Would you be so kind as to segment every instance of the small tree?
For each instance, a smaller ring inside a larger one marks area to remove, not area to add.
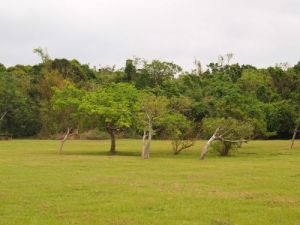
[[[177,113],[173,113],[167,115],[159,120],[159,124],[164,128],[167,135],[171,138],[171,142],[174,154],[176,155],[183,151],[184,150],[193,146],[194,144],[194,140],[192,137],[192,124],[186,117],[181,114]]]
[[[156,128],[153,128],[158,126],[158,121],[162,119],[162,117],[163,117],[168,114],[170,110],[168,108],[169,102],[167,98],[162,96],[157,96],[149,94],[145,94],[142,98],[141,105],[141,110],[142,112],[140,117],[144,132],[142,140],[142,158],[147,159],[151,158],[150,157],[150,146],[153,134],[154,136],[155,134],[155,129]]]
[[[76,88],[70,83],[62,90],[56,88],[54,91],[54,95],[52,99],[53,108],[59,119],[59,124],[60,130],[66,130],[66,134],[62,140],[59,151],[59,153],[62,153],[64,144],[67,139],[72,131],[79,127],[79,122],[83,119],[84,115],[79,111],[79,107],[83,97],[86,93],[82,90]]]
[[[203,160],[209,148],[214,141],[220,141],[222,146],[219,152],[223,156],[227,156],[232,148],[243,143],[246,143],[248,139],[252,138],[253,132],[253,126],[247,122],[239,121],[232,118],[226,118],[228,119],[220,118],[205,118],[203,121],[203,132],[206,137],[211,136],[203,149],[201,154],[200,159]]]

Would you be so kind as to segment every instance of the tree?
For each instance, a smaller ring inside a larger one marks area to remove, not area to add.
[[[159,121],[160,126],[162,126],[168,136],[171,140],[171,142],[174,154],[177,155],[184,150],[189,148],[193,146],[194,144],[194,139],[193,135],[192,122],[188,120],[185,116],[179,113],[174,112],[172,113],[166,114],[165,116],[160,118]]]
[[[195,68],[190,72],[182,71],[181,67],[172,62],[167,62],[159,60],[146,61],[138,58],[128,59],[124,68],[119,69],[114,66],[91,67],[87,64],[82,64],[75,59],[71,60],[65,59],[51,59],[45,49],[38,48],[33,51],[40,57],[41,63],[32,66],[28,65],[15,65],[7,68],[0,62],[0,113],[7,111],[7,115],[1,121],[1,131],[9,132],[17,136],[37,135],[48,139],[59,132],[66,131],[68,126],[60,121],[69,121],[69,114],[67,109],[54,109],[52,100],[56,89],[62,90],[68,81],[78,89],[84,92],[91,92],[90,95],[95,95],[96,90],[102,90],[117,83],[131,83],[142,92],[147,92],[154,96],[163,96],[168,99],[167,114],[180,113],[190,121],[201,123],[204,118],[231,118],[249,123],[255,128],[253,138],[290,138],[298,123],[296,121],[300,103],[300,62],[290,68],[283,64],[263,69],[259,69],[249,65],[232,64],[232,54],[228,53],[219,57],[219,63],[213,62],[206,67],[195,59]],[[80,125],[80,129],[94,129],[96,123],[99,129],[106,127],[107,123],[102,124],[99,115],[91,117],[91,112],[84,112],[81,102],[78,112],[82,113],[80,118],[75,118]],[[168,134],[157,118],[153,123],[151,138],[154,134],[158,138],[170,138],[172,134]],[[133,122],[129,127],[116,128],[116,131],[125,129],[129,131],[125,135],[134,134],[139,130]],[[82,121],[82,117],[90,119]],[[149,132],[146,128],[147,140]],[[194,129],[192,137],[196,134]]]
[[[193,73],[200,77],[203,73],[203,71],[202,64],[200,60],[195,59],[194,62],[195,69],[192,71]]]
[[[182,71],[181,67],[171,62],[165,62],[157,60],[154,60],[150,63],[145,61],[142,69],[139,70],[134,78],[134,81],[137,87],[142,88],[149,87],[153,87],[161,85],[164,81],[171,80],[175,78]]]
[[[100,68],[99,69],[96,75],[96,79],[95,82],[102,85],[111,85],[109,84],[124,82],[122,81],[126,80],[126,75],[124,71],[122,70],[117,70],[116,71],[115,66],[109,67],[111,66],[104,66]]]
[[[237,80],[237,83],[239,87],[243,92],[247,92],[257,96],[258,99],[264,102],[270,102],[276,97],[275,94],[275,90],[272,88],[271,83],[271,79],[266,72],[252,69],[247,69],[242,72],[242,76]]]
[[[27,94],[22,92],[20,81],[15,77],[6,72],[3,73],[0,73],[0,112],[5,113],[6,111],[5,117],[2,117],[0,130],[10,133],[17,137],[22,136],[30,136],[35,134],[40,129],[38,119],[34,111],[34,107]],[[2,114],[0,117],[4,115]]]
[[[84,96],[86,94],[84,90],[77,89],[69,82],[66,87],[61,90],[61,89],[56,88],[53,96],[51,101],[54,110],[58,119],[58,126],[59,131],[66,130],[66,134],[62,140],[59,151],[59,153],[62,153],[64,144],[68,138],[71,132],[80,126],[80,122],[84,119],[85,115],[80,112],[79,107]]]
[[[297,108],[289,101],[287,101],[283,100],[285,101],[280,101],[269,104],[265,107],[266,109],[266,121],[268,126],[268,130],[271,131],[276,132],[277,136],[277,137],[286,138],[290,138],[290,137],[294,130],[296,125],[297,125]]]
[[[239,145],[243,143],[247,142],[247,140],[251,138],[253,134],[253,129],[252,125],[246,122],[240,121],[230,118],[224,119],[226,118],[206,118],[203,122],[203,126],[202,128],[206,137],[211,136],[206,144],[203,149],[199,160],[203,160],[209,148],[214,141],[220,141],[222,144],[222,149],[220,149],[220,154],[223,156],[228,156],[229,152],[235,145]]]
[[[6,71],[6,67],[1,63],[0,64],[0,72],[5,72]]]
[[[111,154],[116,154],[116,132],[128,128],[135,125],[136,120],[139,107],[139,93],[137,89],[133,86],[129,84],[123,83],[119,83],[101,89],[93,92],[88,92],[83,98],[79,109],[93,117],[97,123],[98,128],[105,127],[110,136],[111,140],[111,145],[110,150]]]
[[[162,96],[157,96],[149,94],[147,94],[142,97],[141,106],[141,110],[142,112],[141,117],[141,121],[143,128],[144,134],[143,132],[142,147],[142,158],[147,159],[151,158],[150,157],[150,146],[153,134],[154,136],[155,134],[155,129],[159,124],[159,120],[162,120],[162,117],[166,116],[169,112],[168,105],[169,107],[169,102],[167,98]]]
[[[259,138],[268,137],[270,134],[267,129],[266,115],[264,109],[264,104],[256,98],[251,95],[241,93],[233,87],[232,88],[222,85],[225,87],[219,89],[216,94],[217,99],[212,100],[215,108],[212,112],[211,117],[229,118],[230,117],[240,121],[246,121],[250,123],[254,126],[254,137]]]
[[[47,49],[44,49],[40,47],[36,48],[32,51],[35,53],[39,56],[44,64],[46,64],[51,60],[49,55]]]
[[[44,68],[41,72],[42,76],[39,80],[37,84],[34,84],[34,88],[38,96],[38,99],[40,107],[40,120],[42,125],[41,134],[45,136],[47,136],[56,132],[57,130],[56,123],[53,123],[53,119],[55,119],[55,113],[52,106],[51,100],[54,94],[55,87],[61,89],[65,87],[65,80],[60,75],[57,71],[52,71]]]
[[[229,65],[232,58],[233,58],[234,54],[232,53],[226,53],[225,56],[228,66]]]
[[[78,61],[73,59],[74,60],[60,59],[54,59],[51,64],[51,70],[57,70],[62,77],[66,79],[72,80],[74,83],[79,84],[83,82],[85,82],[89,79],[93,79],[96,77],[95,74],[96,72],[87,65],[81,65]]]
[[[136,74],[136,68],[134,64],[133,65],[133,60],[128,59],[127,61],[126,59],[126,65],[125,69],[126,79],[127,82],[131,82],[133,78]]]

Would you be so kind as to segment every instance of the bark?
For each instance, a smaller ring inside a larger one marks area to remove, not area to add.
[[[150,148],[152,137],[152,127],[153,126],[149,125],[148,131],[144,131],[142,147],[142,158],[145,159],[149,159],[150,157]]]
[[[151,119],[147,114],[148,118],[148,130],[144,130],[143,140],[142,147],[142,158],[145,159],[149,159],[150,157],[150,146],[152,138],[152,133],[153,129],[152,126]]]
[[[145,157],[143,158],[148,159],[150,158],[150,146],[152,138],[152,132],[150,129],[148,132],[148,137],[146,146],[145,151]]]
[[[145,155],[146,141],[147,136],[147,132],[145,129],[144,132],[142,140],[142,152],[141,156],[143,159]]]
[[[150,146],[152,138],[152,132],[150,131],[146,131],[148,132],[144,133],[143,139],[142,154],[142,158],[145,159],[149,159],[150,157]]]
[[[293,148],[296,137],[297,132],[298,130],[298,126],[297,126],[294,131],[291,144],[290,146],[290,150]]]
[[[60,155],[63,151],[63,148],[64,144],[68,137],[70,133],[70,130],[72,129],[68,128],[66,133],[63,139],[62,139],[59,151]]]
[[[203,160],[211,144],[218,138],[219,134],[218,135],[219,129],[218,127],[212,136],[208,141],[204,147],[201,154],[200,159],[201,160]]]
[[[221,156],[228,156],[229,154],[229,152],[231,148],[232,143],[240,143],[238,142],[231,142],[227,141],[222,138],[219,139],[222,144],[223,148],[221,152],[220,151]]]
[[[108,127],[107,125],[107,130],[110,136],[111,142],[110,153],[112,154],[116,154],[116,141],[115,136],[114,129],[110,124]]]
[[[205,146],[201,154],[200,159],[201,160],[203,160],[208,150],[208,149],[213,142],[214,141],[216,140],[215,136],[213,135],[208,141]]]

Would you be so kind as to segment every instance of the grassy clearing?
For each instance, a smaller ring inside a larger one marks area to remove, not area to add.
[[[281,225],[300,225],[300,142],[296,142],[294,150],[288,151],[289,141],[255,141],[251,142],[232,156],[225,158],[216,157],[211,152],[204,161],[198,161],[198,155],[205,142],[198,142],[193,149],[178,156],[172,155],[170,142],[164,141],[153,141],[151,160],[140,160],[140,142],[136,140],[122,140],[118,142],[119,155],[113,156],[108,156],[109,141],[68,141],[65,146],[65,152],[62,156],[57,154],[59,142],[51,141],[14,140],[14,141],[0,141],[0,225],[25,225],[86,224],[142,225],[146,224],[199,225],[229,225],[233,224],[258,225],[276,224]]]

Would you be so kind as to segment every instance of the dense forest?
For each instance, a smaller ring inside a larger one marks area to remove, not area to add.
[[[69,128],[81,135],[85,134],[88,139],[93,130],[98,136],[111,136],[116,134],[123,137],[141,137],[146,130],[143,126],[151,124],[155,133],[155,138],[169,138],[176,134],[207,138],[204,128],[206,121],[213,121],[230,118],[253,127],[252,137],[257,139],[278,138],[291,138],[296,125],[299,119],[300,97],[300,62],[292,67],[282,64],[263,69],[250,65],[230,64],[232,54],[228,54],[219,58],[218,62],[214,62],[204,67],[199,61],[195,61],[195,69],[189,72],[183,70],[180,66],[173,63],[158,60],[148,61],[137,59],[127,60],[122,68],[108,67],[92,68],[86,64],[82,64],[76,60],[58,59],[51,59],[45,50],[38,48],[33,51],[41,58],[41,63],[34,65],[17,65],[7,68],[0,63],[0,118],[3,114],[0,126],[0,133],[10,133],[17,137],[56,138],[58,134],[62,134]]]

